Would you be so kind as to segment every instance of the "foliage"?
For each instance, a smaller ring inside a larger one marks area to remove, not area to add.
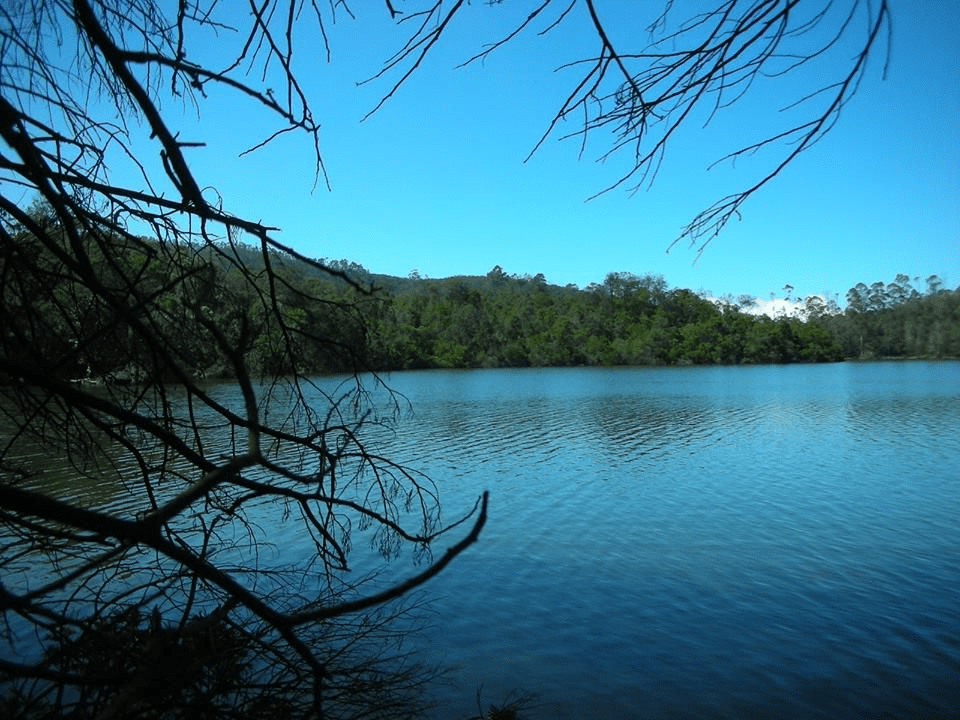
[[[537,696],[533,694],[516,690],[509,692],[500,705],[491,703],[485,713],[481,699],[482,687],[477,689],[476,702],[479,714],[470,718],[469,720],[520,720],[522,712],[536,707]]]
[[[960,290],[946,290],[938,276],[930,276],[925,294],[915,291],[904,274],[891,283],[860,284],[848,292],[848,308],[843,312],[815,295],[807,299],[802,315],[770,317],[753,313],[749,302],[713,301],[685,289],[670,289],[661,276],[616,272],[582,290],[551,285],[541,277],[508,275],[498,266],[484,277],[461,277],[439,280],[379,278],[394,290],[377,305],[377,315],[367,321],[373,347],[372,358],[384,369],[440,367],[721,364],[815,362],[888,357],[960,357]]]
[[[136,607],[85,623],[80,629],[58,628],[42,662],[50,676],[20,686],[0,702],[0,710],[5,718],[63,717],[64,707],[72,706],[84,717],[113,718],[294,718],[313,715],[313,688],[307,683],[296,688],[284,676],[298,671],[273,653],[277,641],[256,632],[257,624],[239,620],[224,606],[196,615],[181,626],[163,623],[157,610],[145,618]],[[324,710],[327,717],[420,718],[424,705],[418,700],[421,690],[437,677],[436,671],[419,664],[402,641],[416,626],[406,625],[398,632],[399,614],[392,612],[367,615],[361,629],[350,623],[326,623],[322,635],[310,640],[322,652],[326,676]],[[77,696],[69,705],[42,690],[42,684],[57,674],[73,678]]]
[[[108,266],[101,249],[91,244],[88,250],[102,282],[135,279],[136,287],[126,297],[152,303],[153,323],[178,331],[177,359],[155,367],[158,358],[121,340],[131,333],[130,324],[73,278],[23,230],[13,238],[19,248],[6,264],[22,288],[22,295],[7,293],[10,355],[37,350],[26,362],[59,379],[129,383],[132,378],[231,377],[236,371],[225,348],[243,342],[251,371],[263,374],[353,372],[363,367],[398,368],[456,367],[821,362],[849,358],[894,357],[954,357],[959,354],[957,292],[946,290],[938,276],[928,277],[926,293],[920,294],[903,273],[890,283],[859,284],[848,291],[846,312],[830,307],[815,295],[807,299],[804,317],[755,315],[746,302],[712,301],[685,289],[671,289],[661,276],[616,272],[583,290],[549,285],[543,277],[508,275],[498,266],[484,277],[461,277],[436,280],[379,277],[347,260],[318,261],[343,273],[343,277],[318,274],[313,264],[278,252],[269,253],[269,264],[282,285],[277,292],[279,313],[265,311],[257,299],[270,293],[263,259],[253,246],[206,246],[170,254],[150,238],[112,238],[114,257]],[[207,326],[231,337],[226,347],[216,343]],[[31,213],[40,221],[49,222],[50,209],[38,206]],[[367,293],[359,289],[361,281],[393,290]],[[205,323],[190,322],[190,310],[200,307]],[[170,282],[177,272],[193,279],[189,285]],[[40,312],[32,315],[24,310],[25,294]]]
[[[845,357],[863,359],[904,357],[949,358],[960,357],[960,288],[949,290],[937,275],[930,275],[925,282],[926,287],[923,294],[913,286],[920,278],[911,279],[907,274],[898,274],[893,281],[886,283],[878,281],[871,284],[859,283],[847,292],[847,307],[844,313],[823,318],[824,324],[841,345]]]
[[[369,323],[375,358],[383,368],[603,365],[651,365],[771,362],[819,362],[840,360],[839,348],[820,322],[750,315],[738,305],[711,301],[684,289],[670,289],[661,276],[611,272],[602,283],[583,289],[548,285],[542,278],[507,276],[498,267],[484,278],[452,278],[445,280],[409,280],[386,299],[376,320]]]
[[[849,291],[845,313],[816,296],[807,297],[803,315],[764,316],[753,313],[748,299],[715,301],[686,290],[670,288],[662,276],[615,272],[585,289],[550,285],[543,276],[511,276],[498,266],[483,277],[459,277],[440,280],[378,276],[347,260],[319,261],[342,272],[344,277],[319,275],[311,263],[274,252],[268,262],[284,285],[278,293],[280,318],[258,307],[257,299],[271,291],[260,275],[248,278],[226,258],[245,257],[246,268],[263,268],[264,262],[252,246],[205,246],[187,257],[164,258],[153,241],[141,237],[120,268],[138,278],[137,292],[150,294],[158,309],[156,322],[177,329],[182,373],[201,378],[230,377],[235,373],[230,356],[210,338],[205,325],[188,321],[190,303],[201,303],[205,319],[223,333],[245,333],[246,361],[255,373],[313,375],[374,367],[382,369],[598,365],[648,365],[828,362],[848,358],[895,357],[955,357],[958,353],[957,297],[932,275],[924,295],[913,288],[905,274],[890,283],[859,284]],[[89,291],[53,273],[30,265],[19,271],[20,281],[33,287],[33,299],[42,298],[43,314],[30,331],[37,336],[16,348],[36,347],[43,351],[28,362],[61,379],[129,382],[132,377],[178,378],[171,368],[148,367],[141,358],[121,357],[118,336],[129,332],[113,313],[95,309]],[[191,301],[163,286],[162,282],[188,267],[202,280],[203,297]],[[368,293],[357,289],[361,281],[386,289]],[[25,236],[17,241],[26,250],[33,242]],[[65,347],[64,337],[74,337],[75,346]]]
[[[368,450],[363,438],[372,426],[387,422],[400,405],[388,392],[379,413],[355,374],[324,386],[301,374],[304,366],[357,369],[367,343],[356,288],[335,275],[338,283],[320,283],[279,253],[261,256],[261,269],[242,261],[243,247],[165,243],[114,232],[41,204],[3,225],[0,285],[5,312],[0,320],[0,417],[5,433],[0,455],[0,562],[5,580],[0,595],[10,659],[0,662],[10,717],[52,717],[77,712],[104,717],[256,717],[370,717],[412,717],[420,706],[418,695],[434,671],[418,666],[400,646],[411,626],[397,601],[441,570],[480,534],[486,499],[469,534],[439,559],[407,580],[376,591],[343,583],[353,533],[360,530],[385,557],[394,557],[406,543],[428,560],[430,543],[444,532],[435,488],[428,478]],[[259,523],[270,522],[272,532],[293,523],[314,548],[308,565],[270,566],[259,557],[269,541]],[[108,503],[90,507],[72,501],[76,484],[113,488]],[[213,394],[201,377],[228,372],[240,386],[234,399]],[[66,488],[52,481],[51,472],[69,477]]]

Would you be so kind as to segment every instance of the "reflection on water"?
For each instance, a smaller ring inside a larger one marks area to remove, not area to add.
[[[389,451],[414,459],[438,480],[447,508],[461,508],[485,487],[492,491],[491,520],[478,546],[437,580],[435,653],[459,667],[454,686],[440,692],[441,717],[468,717],[478,685],[491,701],[517,685],[542,694],[544,718],[817,717],[860,716],[949,717],[960,704],[960,617],[955,595],[960,585],[960,433],[960,364],[898,364],[799,367],[499,371],[396,374],[391,383],[410,397],[417,414],[402,425]]]
[[[393,430],[370,428],[378,452],[429,473],[437,482],[448,520],[470,508],[481,491],[491,490],[490,518],[479,542],[432,583],[436,624],[427,637],[434,658],[457,666],[450,686],[437,688],[438,718],[460,719],[476,713],[474,691],[483,683],[485,702],[495,702],[516,686],[541,694],[540,717],[558,719],[721,717],[952,717],[960,704],[960,417],[960,362],[768,367],[416,372],[394,374],[388,382],[409,398],[413,408]],[[305,538],[270,532],[280,562],[297,562],[312,552]],[[375,556],[359,539],[353,544],[356,573],[363,573]],[[210,390],[228,404],[235,390],[228,385]],[[389,572],[407,575],[413,568],[401,562]]]

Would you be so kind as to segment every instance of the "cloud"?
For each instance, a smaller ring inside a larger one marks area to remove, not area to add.
[[[766,298],[755,297],[750,299],[752,304],[745,304],[743,296],[735,302],[743,313],[759,317],[765,315],[772,318],[785,317],[794,317],[805,320],[807,316],[807,298],[802,299],[782,298]],[[717,305],[723,305],[733,301],[729,299],[720,299],[713,297],[706,298]],[[819,297],[826,309],[829,300],[823,295],[813,295],[807,297]]]
[[[806,310],[806,301],[782,298],[768,299],[755,298],[752,306],[742,308],[743,313],[759,316],[766,315],[772,318],[782,316],[804,318]]]

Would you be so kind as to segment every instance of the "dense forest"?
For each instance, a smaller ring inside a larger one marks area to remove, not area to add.
[[[381,369],[607,365],[655,365],[824,362],[855,359],[960,357],[960,290],[947,290],[938,276],[927,277],[924,293],[917,290],[909,277],[901,274],[889,283],[859,284],[847,292],[845,310],[817,296],[808,297],[799,316],[755,314],[750,298],[712,300],[686,289],[670,287],[661,275],[614,272],[585,288],[550,285],[542,274],[518,276],[496,266],[484,276],[463,276],[440,279],[422,278],[415,272],[406,278],[372,274],[360,265],[344,260],[323,260],[326,265],[343,274],[342,278],[323,277],[300,263],[275,259],[290,282],[289,312],[307,327],[319,323],[332,333],[331,322],[350,335],[366,334],[369,366]],[[326,309],[297,304],[296,288],[309,286],[314,293],[320,288],[331,303]],[[305,347],[301,369],[327,369],[332,358],[312,357]],[[254,262],[259,251],[248,247],[246,262]]]
[[[752,313],[750,299],[711,300],[686,289],[670,289],[662,276],[612,272],[600,283],[583,288],[550,286],[542,276],[508,276],[497,266],[484,277],[464,277],[435,280],[410,279],[405,282],[374,278],[390,290],[369,323],[380,365],[391,368],[598,365],[652,365],[816,362],[897,357],[960,357],[960,291],[946,291],[938,277],[930,277],[924,295],[913,288],[908,277],[900,274],[890,283],[859,284],[848,292],[845,312],[816,296],[809,297],[800,315],[771,317]]]
[[[139,290],[163,311],[158,317],[180,330],[184,342],[179,360],[191,373],[212,378],[231,375],[234,361],[200,338],[199,330],[213,327],[242,339],[250,367],[266,373],[445,368],[598,365],[654,365],[824,362],[848,359],[960,357],[960,290],[948,290],[937,276],[928,277],[922,294],[905,274],[888,283],[859,284],[847,292],[845,310],[811,295],[799,315],[771,317],[751,312],[750,298],[711,300],[689,290],[669,287],[660,275],[615,272],[585,288],[550,285],[542,275],[510,276],[497,266],[484,276],[423,279],[416,272],[405,278],[377,275],[348,260],[323,261],[330,273],[286,255],[232,243],[201,250],[180,246],[175,257],[151,252],[152,245],[145,240],[118,254],[129,267],[119,268],[115,259],[94,265],[93,273],[136,273]],[[50,256],[47,282],[56,288],[43,325],[9,329],[15,335],[43,336],[45,371],[68,379],[136,380],[135,376],[169,374],[169,370],[132,361],[124,324],[107,306],[91,304],[86,291],[61,278],[56,257]],[[270,263],[282,319],[263,311],[255,293],[268,291],[244,281],[238,267],[263,268]],[[170,282],[172,269],[191,274],[189,299]],[[37,263],[29,233],[21,233],[21,257]],[[19,258],[9,258],[3,266],[15,272]],[[190,342],[191,326],[198,329],[197,343]],[[17,343],[7,343],[6,352],[16,352]]]

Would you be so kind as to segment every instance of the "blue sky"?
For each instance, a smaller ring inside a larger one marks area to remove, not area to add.
[[[544,274],[550,283],[586,285],[613,271],[662,274],[672,287],[768,298],[789,283],[797,294],[843,295],[856,282],[890,281],[899,272],[921,277],[939,273],[952,288],[960,282],[960,4],[954,0],[893,1],[894,31],[888,77],[882,82],[882,52],[872,60],[863,84],[832,132],[744,206],[742,221],[732,222],[701,256],[684,244],[665,252],[683,225],[702,209],[731,190],[750,185],[771,159],[762,155],[706,171],[713,160],[780,127],[781,117],[768,111],[793,88],[768,84],[705,129],[692,125],[670,149],[654,186],[633,195],[618,189],[586,203],[586,199],[618,178],[624,161],[594,162],[604,147],[599,137],[579,160],[577,143],[550,138],[528,163],[523,162],[577,78],[554,69],[565,60],[596,54],[596,39],[580,19],[543,38],[528,32],[480,64],[457,70],[455,65],[510,30],[518,11],[476,3],[411,80],[369,120],[360,121],[390,86],[389,81],[357,87],[400,42],[401,35],[386,22],[382,3],[364,3],[354,21],[341,15],[330,30],[333,58],[328,64],[318,41],[309,42],[298,51],[299,68],[322,124],[321,145],[333,191],[313,185],[310,145],[303,137],[288,136],[255,155],[237,160],[236,152],[263,132],[258,119],[224,97],[207,106],[199,127],[211,144],[189,154],[201,183],[216,186],[229,208],[283,229],[277,238],[310,256],[352,260],[374,272],[405,276],[414,269],[429,277],[484,274],[497,264],[510,274]],[[611,13],[609,23],[625,38],[633,27]],[[624,6],[611,0],[597,4],[601,12],[618,13]]]

